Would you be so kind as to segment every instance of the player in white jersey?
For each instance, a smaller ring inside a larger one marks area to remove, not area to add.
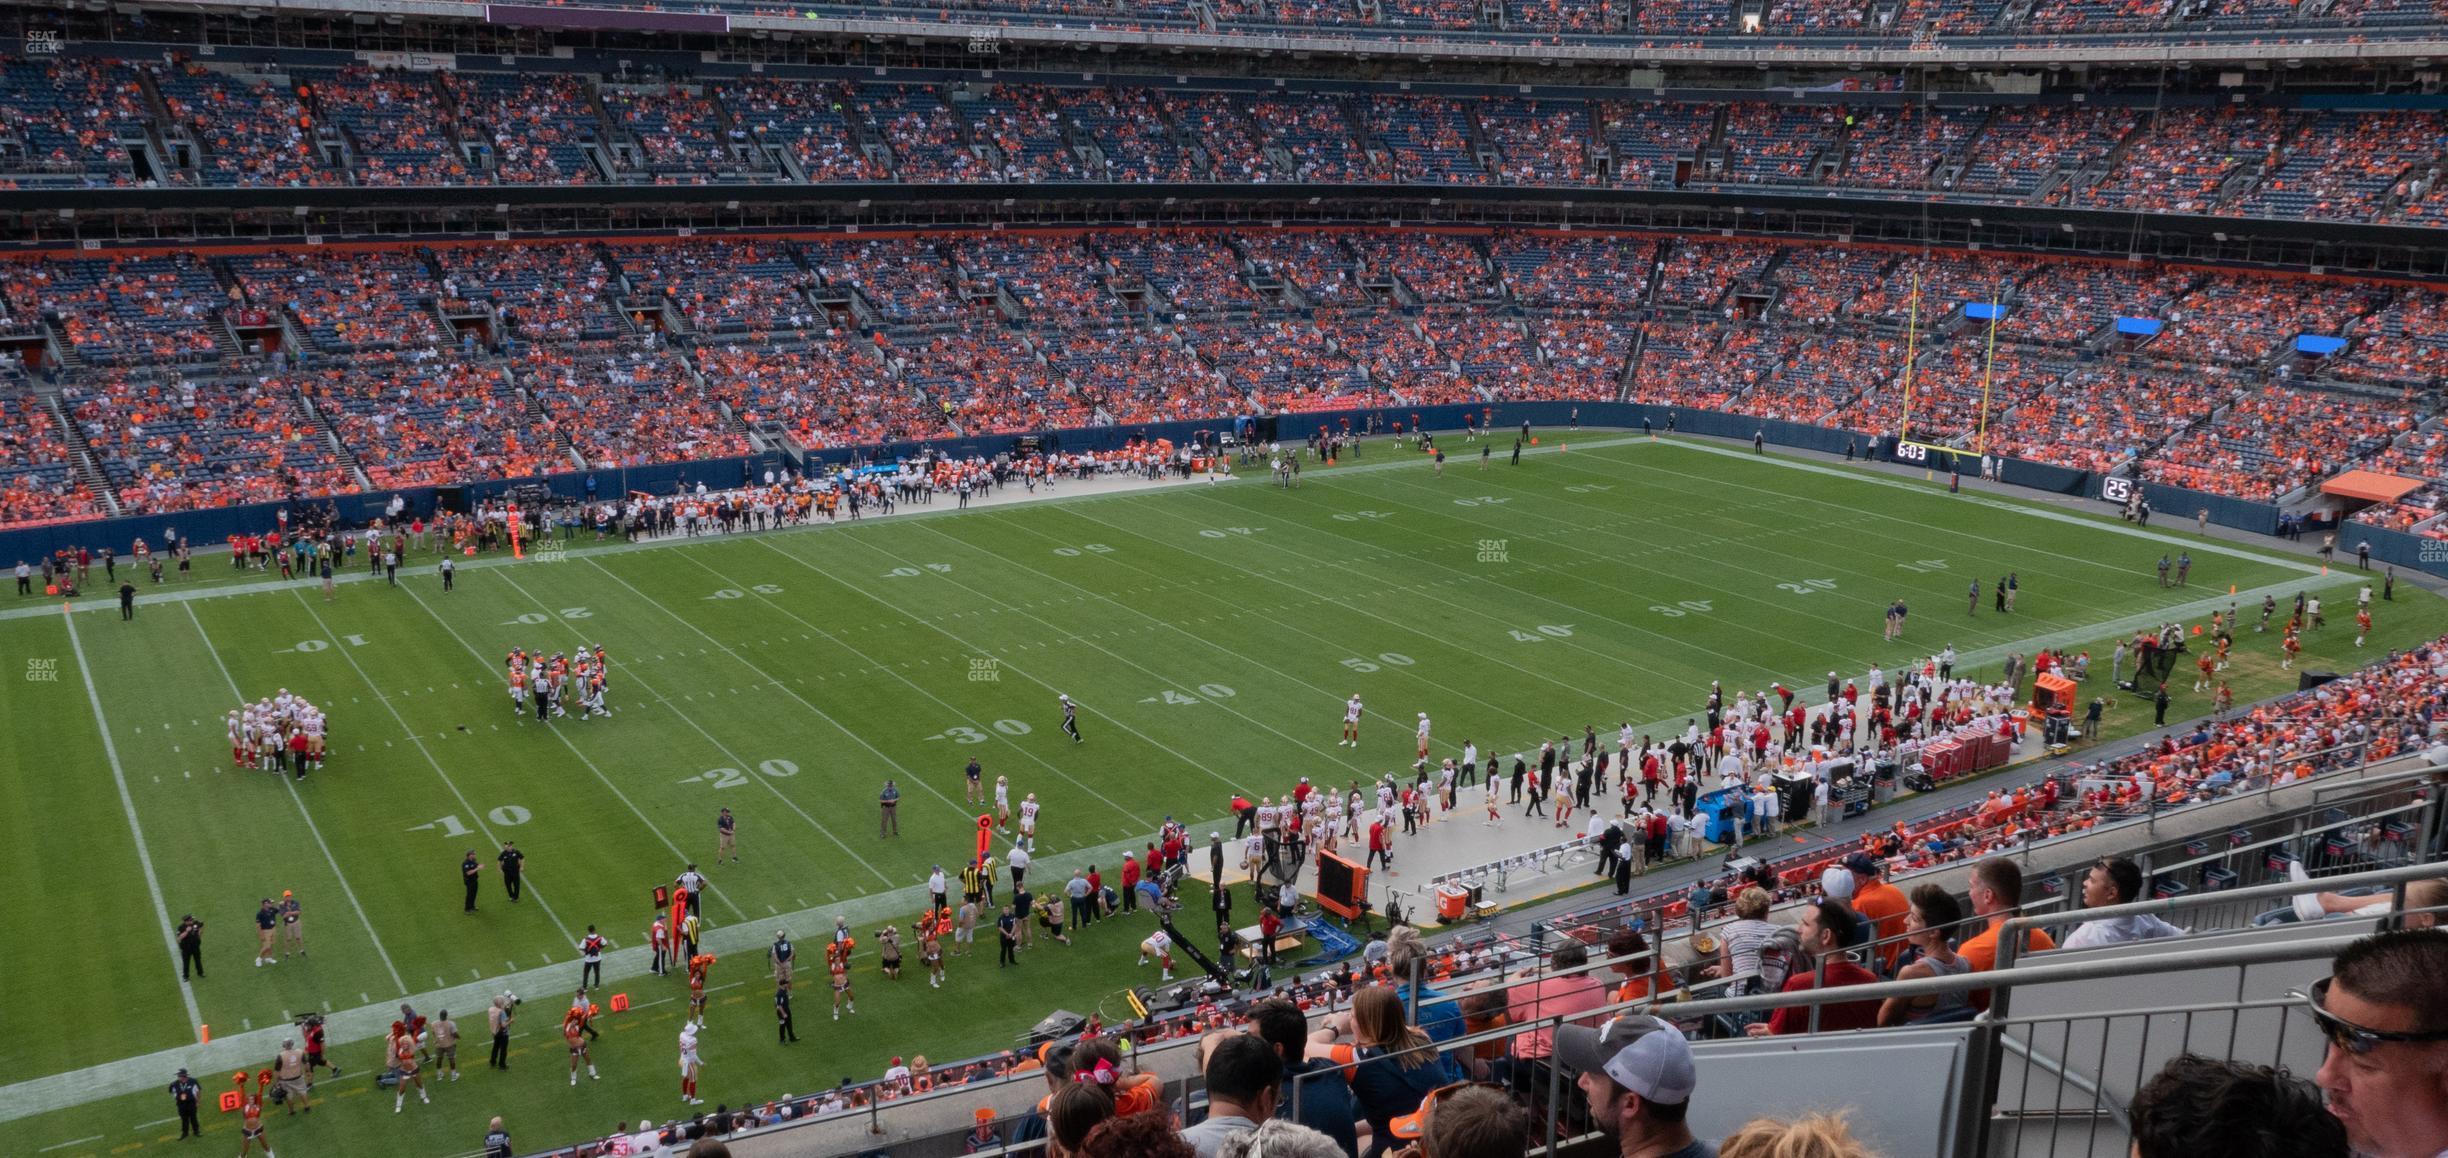
[[[1431,721],[1427,714],[1423,712],[1418,714],[1416,733],[1418,747],[1417,756],[1423,760],[1428,756],[1430,743]]]
[[[1002,833],[1008,835],[1010,831],[1009,823],[1011,814],[1008,780],[1006,776],[998,775],[993,790],[995,813],[998,829]]]
[[[1363,713],[1361,697],[1356,693],[1346,702],[1342,736],[1339,746],[1357,747],[1359,723]]]
[[[1019,840],[1033,853],[1035,852],[1036,830],[1039,807],[1034,793],[1028,793],[1019,807]]]
[[[684,1019],[678,1035],[679,1063],[681,1075],[681,1101],[693,1105],[702,1104],[702,1099],[696,1096],[697,1081],[702,1064],[698,1048],[698,1038],[701,1021],[694,1019]]]
[[[1151,933],[1141,946],[1141,954],[1137,964],[1144,967],[1152,956],[1158,960],[1162,972],[1161,981],[1173,981],[1170,948],[1173,939],[1160,927]]]

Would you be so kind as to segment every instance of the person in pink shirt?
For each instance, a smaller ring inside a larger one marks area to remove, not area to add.
[[[1509,1024],[1519,1025],[1536,1020],[1577,1014],[1598,1008],[1607,1002],[1604,983],[1588,969],[1588,947],[1577,941],[1571,941],[1558,948],[1551,957],[1549,974],[1532,984],[1513,986],[1507,1013]],[[1514,1037],[1511,1048],[1515,1088],[1543,1093],[1548,1089],[1547,1068],[1554,1052],[1553,1029],[1539,1028]]]

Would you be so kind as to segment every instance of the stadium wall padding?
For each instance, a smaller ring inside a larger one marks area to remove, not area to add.
[[[1757,434],[1768,444],[1841,456],[1876,457],[1944,471],[1953,462],[1968,476],[1978,476],[1978,455],[1937,451],[1918,459],[1900,457],[1893,437],[1683,407],[1600,401],[1543,400],[1413,407],[1391,406],[1301,412],[1273,416],[1275,440],[1297,446],[1318,430],[1361,429],[1373,415],[1389,430],[1396,421],[1450,431],[1482,418],[1499,432],[1524,424],[1551,430],[1578,420],[1596,439],[1640,431],[1645,419],[1654,433],[1676,432],[1748,442]],[[0,564],[38,560],[60,547],[126,547],[139,535],[158,544],[166,527],[175,527],[201,546],[218,545],[234,534],[268,529],[280,503],[0,530]],[[1191,420],[960,437],[807,451],[798,461],[801,468],[910,457],[929,452],[960,456],[1004,454],[1022,437],[1037,437],[1047,449],[1073,452],[1115,450],[1136,437],[1186,444],[1200,434],[1231,432],[1234,419],[1222,416]],[[2266,535],[2276,530],[2279,508],[2273,505],[2001,456],[2002,482],[2047,493],[2090,496],[2111,510],[2122,503],[2122,488],[2140,485],[2156,517],[2171,524],[2190,521],[2204,508],[2218,525]],[[599,498],[634,490],[664,493],[704,481],[710,489],[729,486],[790,465],[779,451],[747,456],[467,484],[470,500],[489,499],[517,486],[540,483],[565,496],[581,496],[588,477],[595,478]],[[2339,530],[2338,558],[2350,561],[2356,543],[2369,540],[2374,560],[2448,577],[2448,542],[2351,524]],[[433,509],[434,487],[333,496],[344,520],[360,522],[379,513],[397,492],[419,513]]]
[[[222,545],[234,534],[267,532],[276,525],[277,512],[286,505],[294,509],[332,503],[346,523],[361,524],[382,512],[395,494],[407,499],[410,510],[422,516],[433,511],[437,487],[426,486],[302,498],[295,503],[275,502],[121,517],[86,522],[51,524],[0,531],[0,563],[12,568],[18,559],[38,567],[42,558],[58,550],[85,547],[98,552],[107,545],[125,554],[139,536],[158,547],[172,528],[200,550]],[[471,501],[495,497],[515,487],[541,484],[564,496],[582,496],[587,478],[595,478],[599,497],[614,497],[629,489],[668,493],[676,486],[692,487],[701,480],[711,489],[729,487],[783,465],[778,451],[751,455],[627,468],[613,468],[465,484],[465,493]]]

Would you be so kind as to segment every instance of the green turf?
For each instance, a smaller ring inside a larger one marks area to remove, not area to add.
[[[1375,775],[1409,762],[1411,713],[1431,713],[1440,749],[1514,747],[1623,720],[1679,724],[1714,678],[1744,690],[1782,679],[1814,695],[1831,667],[1850,675],[1935,651],[2087,645],[2104,676],[2110,623],[2225,592],[2299,581],[2331,602],[2331,627],[2306,639],[2305,666],[2333,668],[2448,629],[2448,604],[2405,583],[2363,653],[2351,648],[2351,571],[2323,580],[2279,556],[2225,554],[2178,528],[2134,538],[2112,519],[2041,517],[2029,507],[1853,471],[1582,432],[1575,450],[1484,467],[1465,448],[1440,476],[1385,444],[1286,493],[1261,481],[600,553],[585,542],[556,561],[467,570],[447,596],[418,558],[404,588],[227,583],[228,595],[116,616],[42,617],[0,621],[6,653],[56,661],[57,682],[11,681],[0,802],[28,819],[7,860],[42,896],[0,916],[0,935],[64,964],[40,996],[0,1004],[0,1085],[190,1042],[189,1020],[83,680],[91,673],[169,913],[204,917],[211,977],[194,988],[200,1016],[217,1034],[562,962],[587,922],[634,945],[651,887],[711,853],[717,806],[740,815],[744,862],[711,867],[710,919],[763,921],[913,884],[971,846],[958,769],[971,754],[1045,803],[1043,853],[1145,840],[1163,815],[1211,821],[1234,789]],[[776,1048],[761,968],[726,959],[708,1040],[710,1104],[875,1076],[892,1053],[954,1058],[1002,1045],[1053,1006],[1093,1004],[1133,981],[1136,934],[1096,929],[984,984],[982,958],[958,962],[948,991],[864,974],[857,1032],[826,1020],[818,991],[801,995],[802,1044]],[[677,1002],[607,1021],[600,1082],[569,1090],[539,1032],[510,1078],[481,1070],[400,1119],[358,1095],[373,1045],[343,1044],[339,1107],[274,1136],[317,1152],[464,1151],[500,1111],[529,1147],[675,1111],[670,1039]],[[297,786],[228,768],[220,713],[283,686],[327,706],[333,721],[334,766]],[[513,715],[498,674],[507,649],[601,643],[614,658],[613,719],[540,725]],[[32,1117],[13,1132],[29,1149],[100,1135],[59,1153],[101,1153],[164,1136],[165,1098],[140,1094]],[[306,899],[313,956],[267,969],[249,968],[253,902],[286,887]],[[478,916],[458,911],[458,855],[504,838],[529,851],[529,899],[512,906],[489,878]],[[2269,637],[2245,634],[2232,678],[2239,701],[2291,688]],[[2019,573],[2018,612],[1966,614],[1964,587]],[[2175,543],[2194,547],[2191,589],[2158,588],[2149,564]],[[1360,750],[1337,747],[1338,704],[1356,690],[1373,712]],[[888,774],[902,782],[901,837],[878,838],[874,792]],[[1906,643],[1880,641],[1881,608],[1900,596],[1914,607]],[[1081,701],[1085,745],[1060,736],[1057,691]],[[2129,699],[2110,719],[2120,734],[2149,725],[2147,705]],[[646,977],[615,986],[645,1002],[679,987]],[[818,920],[793,922],[812,958]],[[2199,712],[2185,678],[2175,715]]]

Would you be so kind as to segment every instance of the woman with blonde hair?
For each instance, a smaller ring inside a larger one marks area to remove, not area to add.
[[[1842,1115],[1813,1114],[1790,1123],[1760,1118],[1736,1130],[1718,1147],[1719,1158],[1880,1158],[1851,1135],[1848,1122]]]
[[[1390,1153],[1392,1120],[1416,1112],[1424,1096],[1454,1079],[1427,1032],[1407,1022],[1401,1000],[1392,988],[1374,984],[1355,993],[1351,1010],[1330,1015],[1321,1029],[1312,1032],[1307,1057],[1343,1067],[1363,1116],[1371,1123],[1373,1143],[1365,1158]]]

